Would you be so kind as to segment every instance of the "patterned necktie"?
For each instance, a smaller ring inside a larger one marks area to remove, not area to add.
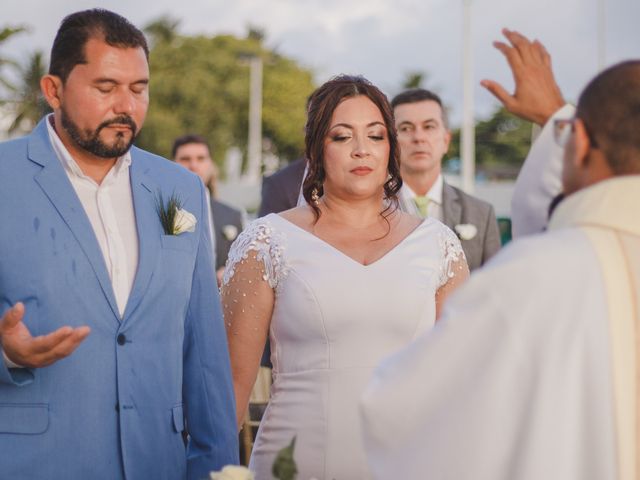
[[[426,196],[422,196],[416,195],[413,199],[414,202],[421,217],[423,218],[427,217],[428,206],[430,201],[428,197]]]

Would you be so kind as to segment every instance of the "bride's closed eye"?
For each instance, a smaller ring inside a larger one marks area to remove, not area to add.
[[[331,135],[330,139],[335,142],[343,142],[351,138],[351,136],[350,135],[334,134],[335,135]]]

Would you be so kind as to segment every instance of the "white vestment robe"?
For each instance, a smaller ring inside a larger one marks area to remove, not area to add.
[[[554,120],[573,118],[576,108],[568,104],[558,110],[546,123],[533,143],[520,171],[515,184],[511,204],[512,234],[514,238],[541,232],[547,228],[549,207],[554,197],[561,193],[562,189],[561,174],[564,149],[554,141]]]
[[[512,242],[449,298],[437,326],[380,365],[362,399],[361,410],[365,448],[374,479],[406,478],[472,480],[595,480],[636,478],[638,409],[636,357],[640,268],[640,175],[610,179],[568,196],[558,207],[547,232]]]

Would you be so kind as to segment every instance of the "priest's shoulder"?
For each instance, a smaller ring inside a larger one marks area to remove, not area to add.
[[[530,275],[535,275],[535,271],[544,271],[543,267],[554,268],[563,268],[570,264],[580,263],[586,253],[584,247],[589,245],[588,239],[580,229],[574,228],[566,228],[519,238],[511,242],[504,247],[490,260],[486,263],[482,270],[488,271],[499,268],[527,269]]]

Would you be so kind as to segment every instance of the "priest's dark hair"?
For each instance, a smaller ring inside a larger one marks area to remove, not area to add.
[[[630,60],[615,65],[603,71],[588,84],[580,96],[577,106],[576,117],[581,119],[593,148],[599,148],[614,175],[640,174],[640,60]]]

